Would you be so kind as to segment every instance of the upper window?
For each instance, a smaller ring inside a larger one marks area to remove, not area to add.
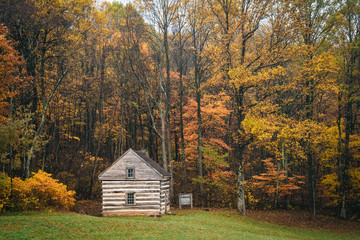
[[[134,168],[127,168],[126,171],[126,178],[134,178],[135,177],[135,173]]]

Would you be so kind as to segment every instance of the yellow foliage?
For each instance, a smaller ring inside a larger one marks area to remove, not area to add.
[[[247,191],[245,197],[249,205],[253,206],[257,204],[257,202],[258,204],[260,200],[254,197],[250,191]]]
[[[339,192],[340,184],[337,173],[332,173],[327,175],[326,175],[322,178],[321,182],[323,186],[323,192],[322,197],[327,199],[326,204],[327,206],[331,206],[334,207],[338,206],[341,200],[340,191]],[[348,198],[350,202],[360,199],[360,167],[358,167],[349,170],[350,179],[349,180],[350,190]]]
[[[13,178],[11,188],[11,179],[4,175],[0,180],[0,210],[12,210],[18,211],[35,210],[49,208],[56,208],[67,209],[74,205],[75,201],[74,197],[75,193],[74,191],[68,191],[66,186],[55,179],[51,178],[51,174],[39,170],[37,173],[33,173],[32,177],[24,181],[19,178]]]
[[[33,173],[33,176],[25,181],[25,185],[26,184],[30,190],[30,194],[35,197],[39,199],[39,208],[49,207],[53,207],[68,208],[74,205],[75,201],[73,197],[76,193],[73,191],[67,191],[67,187],[63,184],[58,182],[58,180],[51,178],[51,174],[39,170],[37,173]]]
[[[329,199],[326,203],[327,206],[336,206],[339,204],[340,198],[339,193],[338,195],[337,190],[340,186],[340,183],[338,179],[338,177],[336,173],[332,173],[332,174],[325,175],[321,181],[324,186],[324,192],[323,197],[325,197]]]

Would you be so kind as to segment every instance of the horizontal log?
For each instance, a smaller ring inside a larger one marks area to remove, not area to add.
[[[101,195],[104,197],[110,197],[119,198],[123,198],[125,197],[125,193],[121,192],[123,193],[106,193]]]
[[[155,201],[159,202],[160,200],[160,198],[156,198],[142,197],[141,198],[137,196],[135,196],[136,201],[142,202],[145,201]],[[103,202],[108,201],[125,201],[125,197],[121,198],[103,197]]]
[[[159,208],[158,210],[144,209],[146,210],[140,209],[133,209],[131,210],[125,209],[121,210],[107,210],[102,212],[103,216],[108,216],[125,215],[132,215],[138,213],[142,213],[148,215],[152,215],[159,214],[160,212]]]
[[[116,207],[133,208],[149,207],[153,206],[158,207],[160,206],[159,202],[145,202],[141,203],[137,202],[136,203],[135,205],[129,205],[125,204],[125,202],[105,202],[101,204],[104,207]]]
[[[139,199],[135,197],[135,199],[137,203],[152,202],[159,204],[160,203],[160,199],[155,198]],[[119,202],[125,202],[126,200],[125,198],[121,199],[106,198],[108,199],[103,199],[103,203],[110,202],[118,203]]]
[[[160,190],[152,189],[145,189],[147,190],[141,189],[130,189],[132,190],[126,189],[105,189],[104,188],[103,193],[160,193]]]
[[[155,199],[159,200],[160,198],[160,196],[155,194],[143,193],[135,193],[135,198],[140,200],[145,199]],[[123,197],[107,195],[102,197],[104,198],[102,199],[106,198],[119,199],[124,199],[126,198],[125,194]],[[146,194],[148,195],[145,195]]]
[[[137,205],[132,206],[128,205],[130,206],[103,206],[102,209],[104,211],[122,210],[158,210],[160,209],[159,205],[155,206],[149,205],[150,206],[143,205],[145,206],[135,206]]]
[[[132,190],[136,191],[134,190],[153,190],[160,191],[160,188],[152,187],[133,187],[129,188],[120,186],[119,187],[103,188],[102,190],[103,192],[107,192],[111,190],[123,191],[127,191],[127,192]]]
[[[117,184],[124,185],[159,185],[160,183],[161,182],[157,180],[151,181],[136,181],[133,180],[129,181],[102,181],[102,185],[119,185]]]
[[[159,207],[160,206],[159,202],[141,202],[143,203],[137,202],[135,200],[135,205],[128,205],[124,203],[126,202],[121,203],[117,202],[106,202],[102,203],[102,206],[121,206],[131,208],[136,208],[144,206],[155,206]]]
[[[159,176],[147,176],[145,175],[141,176],[135,175],[135,179],[127,179],[125,176],[125,174],[121,176],[118,176],[118,171],[114,173],[113,173],[108,176],[104,176],[98,179],[101,181],[135,181],[160,181],[161,179],[161,177]],[[123,169],[119,170],[122,171]],[[136,169],[135,170],[136,172]]]
[[[125,216],[148,216],[155,215],[164,214],[159,211],[155,211],[137,212],[119,212],[115,211],[113,212],[108,212],[102,213],[102,216],[105,217]]]
[[[111,189],[115,188],[128,189],[140,189],[138,188],[143,189],[160,189],[160,185],[102,185],[101,189]]]
[[[136,197],[141,198],[150,198],[150,197],[154,198],[158,198],[160,197],[160,193],[146,192],[136,192]],[[108,193],[103,193],[102,196],[105,197],[125,197],[125,192],[117,193],[110,193],[106,192]]]
[[[156,201],[158,204],[160,201],[160,199],[158,198],[137,198],[136,196],[136,201],[139,202],[154,201]]]

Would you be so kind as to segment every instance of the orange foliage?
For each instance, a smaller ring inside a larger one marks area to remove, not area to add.
[[[6,121],[10,105],[8,101],[9,99],[14,97],[19,93],[15,91],[15,87],[19,85],[20,79],[19,77],[20,73],[19,67],[21,67],[24,63],[22,59],[14,48],[14,43],[6,38],[8,32],[7,28],[0,24],[0,123]]]
[[[198,133],[197,110],[197,102],[193,99],[187,99],[187,104],[184,108],[184,132],[187,167],[188,172],[193,184],[202,182],[204,186],[204,192],[206,196],[206,200],[214,207],[233,207],[233,197],[236,193],[236,174],[231,170],[227,160],[228,158],[227,153],[230,148],[224,140],[227,133],[227,128],[226,119],[231,112],[225,106],[228,97],[224,94],[220,93],[219,95],[207,95],[203,97],[201,110],[202,122],[202,138],[203,146],[201,147],[203,155],[202,164],[204,173],[202,178],[198,176]]]
[[[277,166],[273,163],[271,158],[265,160],[261,160],[265,163],[266,172],[252,177],[257,181],[254,184],[257,188],[265,192],[271,196],[275,196],[276,191],[277,187],[277,179],[279,179],[279,183],[278,188],[279,196],[284,196],[292,194],[294,190],[300,189],[300,184],[304,184],[303,177],[299,176],[287,177],[285,170],[281,170],[277,171]]]

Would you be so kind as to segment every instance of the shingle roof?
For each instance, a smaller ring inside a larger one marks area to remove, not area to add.
[[[161,175],[166,176],[172,176],[166,170],[153,160],[143,152],[141,151],[134,151],[137,155],[147,162],[147,163],[161,174]]]

